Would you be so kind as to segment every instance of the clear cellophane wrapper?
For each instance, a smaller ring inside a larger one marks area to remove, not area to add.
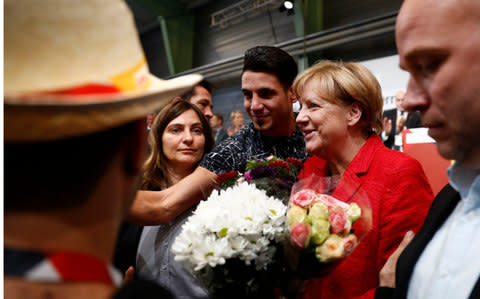
[[[305,279],[319,276],[337,263],[351,254],[371,229],[372,218],[370,201],[357,185],[335,176],[323,177],[313,174],[297,182],[293,185],[288,205],[287,216],[288,233],[284,250],[286,259],[291,271],[298,277]]]

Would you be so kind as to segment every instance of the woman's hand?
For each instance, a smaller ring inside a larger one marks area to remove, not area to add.
[[[135,271],[133,266],[130,266],[125,272],[124,280],[123,281],[123,285],[124,285],[133,280]]]

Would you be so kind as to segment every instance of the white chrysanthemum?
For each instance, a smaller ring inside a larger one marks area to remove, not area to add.
[[[212,267],[224,264],[227,258],[238,258],[248,264],[255,263],[257,269],[264,269],[272,260],[275,250],[272,242],[277,242],[283,240],[285,232],[285,217],[287,208],[280,200],[267,196],[264,190],[257,189],[254,185],[243,182],[220,192],[214,192],[206,201],[202,201],[192,215],[183,226],[181,234],[176,238],[172,248],[176,260],[180,262],[190,271],[199,271],[208,265]]]

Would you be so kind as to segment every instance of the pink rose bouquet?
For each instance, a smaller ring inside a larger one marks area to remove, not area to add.
[[[314,276],[322,270],[324,265],[345,258],[353,252],[361,240],[371,230],[371,209],[367,196],[361,196],[361,192],[351,192],[354,196],[344,201],[329,195],[337,186],[331,183],[331,178],[317,178],[308,179],[308,185],[301,180],[293,186],[287,213],[289,248],[287,256],[290,260],[290,265],[294,271],[298,272],[303,276]],[[312,181],[317,182],[316,186],[321,188],[312,187]],[[346,194],[349,192],[332,192],[336,194]]]

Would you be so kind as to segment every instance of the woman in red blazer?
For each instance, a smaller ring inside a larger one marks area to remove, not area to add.
[[[329,272],[318,278],[305,281],[298,298],[373,298],[375,289],[378,285],[378,274],[387,259],[401,241],[408,229],[417,232],[421,226],[433,199],[431,188],[419,162],[405,154],[386,148],[378,135],[382,129],[382,114],[383,100],[380,87],[374,76],[363,66],[353,63],[322,61],[300,74],[292,85],[302,107],[296,120],[305,137],[307,152],[314,156],[306,161],[301,177],[307,177],[313,173],[322,176],[341,176],[332,196],[348,201],[358,194],[366,194],[370,200],[372,211],[372,228],[352,254],[331,268]]]

